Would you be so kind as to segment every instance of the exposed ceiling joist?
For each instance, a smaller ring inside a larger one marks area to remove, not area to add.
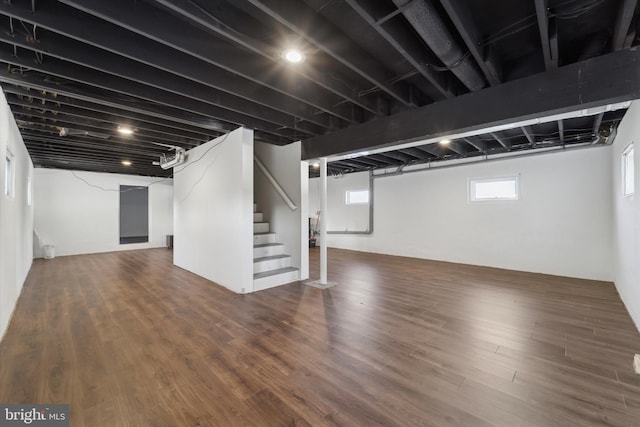
[[[437,72],[429,68],[427,64],[433,64],[440,60],[436,56],[427,51],[416,41],[402,24],[395,20],[387,20],[379,24],[376,18],[377,3],[365,0],[345,0],[362,18],[375,28],[378,33],[436,88],[441,95],[440,99],[445,98],[449,98],[456,95],[453,91],[454,87],[445,74]]]
[[[126,99],[116,92],[100,94],[79,88],[77,84],[61,79],[53,79],[34,74],[30,75],[3,69],[0,73],[0,82],[69,97],[73,99],[131,112],[148,115],[165,120],[202,128],[204,130],[228,132],[237,127],[220,121],[175,107],[152,104],[143,100],[138,100],[133,97]]]
[[[561,144],[564,144],[565,142],[565,138],[564,121],[561,119],[557,121],[559,137]]]
[[[637,0],[621,0],[621,5],[619,9],[614,28],[612,40],[612,50],[617,51],[624,48],[625,40],[629,31],[630,27],[637,5]]]
[[[535,148],[536,142],[533,133],[529,127],[530,126],[521,126],[520,128],[523,134],[526,138],[531,146]]]
[[[142,122],[154,125],[158,125],[167,130],[167,133],[179,132],[179,135],[189,136],[194,139],[202,139],[206,141],[210,140],[220,135],[218,131],[209,130],[171,120],[172,121],[149,115],[132,112],[123,108],[116,108],[96,103],[85,101],[64,96],[58,96],[57,92],[50,92],[42,90],[32,90],[10,85],[3,87],[8,99],[10,95],[16,95],[22,99],[31,100],[35,103],[52,103],[63,107],[67,106],[81,112],[89,114],[94,113],[103,113],[106,115],[114,117],[120,117],[120,123],[133,122]]]
[[[226,38],[231,41],[268,60],[277,63],[276,67],[267,67],[270,72],[268,76],[258,75],[261,80],[269,82],[271,77],[277,78],[282,70],[278,54],[274,54],[273,49],[264,43],[233,30],[227,26],[212,18],[211,14],[191,3],[174,1],[168,2],[157,2],[195,23]],[[375,103],[365,98],[361,98],[354,90],[339,79],[331,78],[320,70],[299,67],[290,71],[299,75],[313,83],[374,114],[381,114]],[[111,4],[106,4],[100,0],[60,0],[109,20],[113,15]],[[243,75],[254,75],[255,71],[250,64],[255,64],[254,58],[240,50],[230,55],[238,60],[230,68],[244,70]],[[139,23],[127,25],[132,28],[144,28],[147,35],[159,32],[155,27],[158,23],[149,21],[147,25]],[[211,42],[212,46],[202,45],[211,52],[216,52],[215,46],[221,42],[208,38],[204,39]],[[121,14],[111,22],[123,24],[132,20]],[[147,15],[140,15],[140,19],[147,19]],[[182,37],[175,38],[183,44]],[[241,69],[242,63],[247,64]],[[165,27],[161,27],[164,34]],[[166,38],[160,35],[160,39]],[[190,28],[189,33],[194,31]]]
[[[553,69],[558,67],[558,57],[553,55],[553,51],[557,51],[557,31],[555,31],[555,26],[550,26],[548,15],[548,0],[535,0],[535,5],[539,31],[545,68],[548,70]],[[552,50],[552,43],[556,46]]]
[[[441,0],[442,4],[470,52],[490,85],[494,86],[501,83],[501,68],[492,51],[488,48],[482,47],[482,37],[466,2],[462,0]]]
[[[451,72],[471,91],[481,90],[486,84],[475,64],[468,53],[460,46],[456,38],[452,35],[444,21],[432,3],[424,0],[393,0],[394,4],[401,9],[404,16],[424,41],[439,58],[446,68]]]
[[[511,142],[505,138],[504,138],[495,132],[490,132],[489,135],[496,141],[505,149],[509,151],[510,149],[511,151],[512,146]]]
[[[0,33],[0,41],[17,45],[23,48],[46,54],[43,63],[38,65],[46,68],[52,61],[51,57],[70,62],[90,69],[108,74],[104,79],[112,79],[113,76],[129,80],[133,84],[141,84],[152,88],[157,91],[169,92],[179,96],[186,97],[221,109],[220,116],[226,117],[225,109],[247,117],[237,118],[246,122],[255,119],[296,129],[308,135],[322,133],[322,128],[302,122],[296,121],[296,117],[267,106],[245,101],[211,86],[193,82],[153,67],[117,55],[109,52],[101,52],[82,43],[69,39],[61,40],[61,36],[52,33],[40,34],[37,43],[30,42],[29,36],[21,37],[13,37]],[[68,63],[63,66],[69,71],[72,67]],[[74,75],[81,75],[81,71],[77,71]],[[26,55],[29,51],[20,53]],[[200,76],[203,80],[208,77]]]
[[[376,61],[367,53],[362,51],[359,47],[342,34],[341,30],[323,19],[301,2],[288,2],[284,3],[277,0],[247,0],[254,6],[263,12],[319,48],[334,59],[369,81],[401,104],[407,107],[412,105],[409,86],[401,82],[393,85],[387,82],[394,77],[382,68],[376,65]],[[174,0],[156,0],[165,3],[174,3]],[[305,16],[313,19],[304,19]]]

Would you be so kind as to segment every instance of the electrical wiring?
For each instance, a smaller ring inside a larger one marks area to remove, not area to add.
[[[175,169],[173,175],[175,176],[176,173],[179,173],[183,171],[189,167],[197,163],[203,159],[209,152],[222,143],[226,140],[229,135],[229,132],[222,137],[220,141],[217,142],[210,147],[197,159],[187,164],[177,171]]]
[[[114,192],[123,193],[135,190],[133,188],[126,190],[113,189],[105,188],[95,184],[89,182],[75,173],[75,171],[71,171],[72,176],[81,181],[90,187],[98,189],[105,192]],[[138,187],[150,187],[155,184],[156,184],[167,180],[171,178],[163,178],[152,182],[147,185],[141,185]]]
[[[178,170],[174,170],[173,176],[183,171],[189,167],[201,161],[208,153],[226,140],[230,133],[227,133],[217,142],[210,147],[197,159],[187,164]],[[195,181],[189,190],[186,194],[185,197],[180,200],[182,202],[186,200],[191,194],[196,187],[202,180],[206,174],[213,164],[217,161],[218,157],[216,155],[211,161],[203,171],[199,178]]]
[[[470,57],[471,53],[472,52],[468,51],[467,52],[451,64],[452,65],[442,67],[433,65],[427,63],[426,65],[430,68],[436,71],[440,72],[449,71],[461,65],[466,59]]]
[[[583,2],[578,6],[567,8],[563,10],[556,12],[547,14],[550,17],[554,17],[560,19],[573,19],[581,16],[587,13],[596,7],[601,4],[607,0],[590,0]]]
[[[503,39],[537,25],[536,13],[527,16],[506,26],[489,37],[478,43],[478,47],[484,47],[497,42]],[[547,10],[547,18],[553,17],[566,20],[577,18],[587,13],[608,0],[590,0],[586,2],[583,0],[570,0],[558,5],[558,9],[564,6],[579,2],[579,6],[569,7],[560,11],[552,13]],[[439,72],[450,71],[459,66],[472,54],[468,51],[458,59],[448,66],[438,66],[431,64],[425,64],[430,68]]]

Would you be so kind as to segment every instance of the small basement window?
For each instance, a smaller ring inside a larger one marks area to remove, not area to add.
[[[518,200],[519,195],[518,176],[511,177],[491,179],[470,180],[470,201],[484,201],[507,200]]]
[[[622,152],[622,160],[623,182],[623,194],[626,196],[634,194],[634,148],[632,143]]]
[[[346,190],[346,205],[359,204],[369,204],[369,190]]]

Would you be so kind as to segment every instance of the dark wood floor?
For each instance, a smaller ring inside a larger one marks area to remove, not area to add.
[[[68,257],[35,261],[8,331],[0,347],[0,403],[71,403],[71,426],[289,426],[293,425],[386,426],[640,426],[640,377],[632,372],[633,353],[640,353],[640,338],[612,284],[338,250],[329,250],[329,278],[340,285],[324,291],[297,283],[241,297],[171,265],[171,251],[161,249]],[[311,250],[311,266],[318,265],[318,250]]]

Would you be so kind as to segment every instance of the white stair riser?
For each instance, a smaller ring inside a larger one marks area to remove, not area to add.
[[[270,231],[269,228],[269,223],[265,223],[264,222],[260,223],[254,223],[253,226],[253,232],[256,233],[265,233]]]
[[[263,213],[255,212],[253,214],[253,222],[263,222]]]
[[[278,245],[276,246],[254,247],[253,252],[253,257],[256,258],[264,257],[283,254],[284,249],[284,245]]]
[[[254,233],[253,240],[254,245],[258,244],[275,243],[276,237],[275,233],[268,233],[270,234],[255,235]]]
[[[253,273],[259,273],[267,271],[291,266],[291,257],[283,257],[285,258],[280,258],[272,260],[268,260],[256,262],[254,262]]]
[[[288,272],[256,279],[253,280],[254,286],[254,291],[258,291],[285,284],[293,282],[299,280],[299,271],[298,270],[294,271]]]

